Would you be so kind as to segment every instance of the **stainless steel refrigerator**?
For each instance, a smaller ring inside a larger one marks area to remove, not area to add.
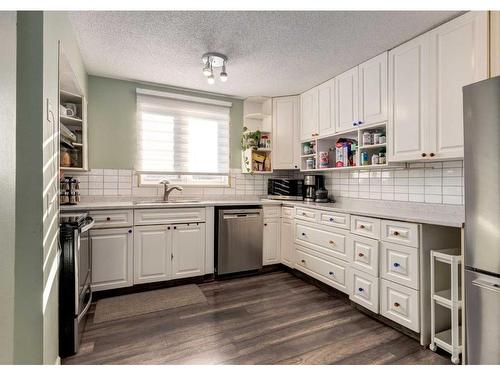
[[[500,77],[496,77],[463,87],[464,111],[464,133],[465,217],[465,296],[466,330],[466,360],[468,364],[500,364]]]

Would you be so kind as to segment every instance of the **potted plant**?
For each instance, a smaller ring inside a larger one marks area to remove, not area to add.
[[[249,131],[247,127],[243,127],[243,133],[241,139],[241,145],[242,151],[246,151],[246,150],[251,148],[255,150],[257,150],[258,146],[261,136],[261,131],[257,130],[252,132],[253,131]]]

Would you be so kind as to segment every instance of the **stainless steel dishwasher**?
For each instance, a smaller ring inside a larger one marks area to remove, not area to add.
[[[245,208],[237,209],[233,208],[229,209],[221,208],[218,212],[217,253],[217,274],[222,275],[255,270],[262,268],[263,238],[263,213],[262,208]]]

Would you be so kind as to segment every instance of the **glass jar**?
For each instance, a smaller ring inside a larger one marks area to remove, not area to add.
[[[62,147],[60,149],[60,166],[63,167],[70,167],[71,165],[71,158],[70,153],[68,148]]]
[[[73,167],[80,167],[80,152],[78,149],[74,149],[69,151],[70,159],[70,166]]]

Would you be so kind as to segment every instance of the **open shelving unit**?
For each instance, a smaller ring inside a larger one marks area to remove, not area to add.
[[[323,171],[344,170],[371,169],[382,168],[392,166],[399,167],[403,164],[399,163],[389,165],[387,162],[375,164],[371,164],[372,156],[383,150],[387,151],[387,142],[375,144],[363,144],[363,133],[368,132],[379,132],[386,136],[386,122],[382,123],[358,127],[331,135],[316,137],[310,141],[301,143],[301,171]],[[351,140],[357,146],[356,154],[352,160],[354,165],[336,167],[336,158],[335,147],[340,139],[346,139]],[[329,152],[329,161],[327,166],[320,167],[320,152]],[[368,164],[362,164],[361,155],[365,151],[368,156]],[[309,144],[313,152],[309,154],[303,153]],[[309,159],[314,159],[314,167],[309,169],[308,164]]]
[[[242,173],[269,174],[273,172],[272,163],[272,98],[264,97],[250,97],[244,100],[243,106],[244,124],[248,131],[256,132],[257,130],[261,132],[261,138],[266,137],[271,143],[271,147],[264,147],[250,148],[242,151]]]
[[[452,363],[456,364],[460,364],[460,355],[463,350],[463,342],[461,322],[461,313],[463,306],[461,298],[462,292],[460,287],[461,283],[461,269],[462,257],[458,248],[450,249],[432,250],[430,254],[431,260],[431,340],[430,349],[436,351],[438,347],[450,353]]]
[[[60,55],[59,74],[59,101],[58,105],[59,121],[60,155],[61,153],[60,167],[61,171],[83,171],[88,169],[87,121],[86,104],[86,100],[80,87],[77,82],[76,76],[68,60],[63,53]],[[71,105],[75,109],[75,113],[68,116],[63,108],[67,105]],[[67,155],[69,153],[69,164]]]

